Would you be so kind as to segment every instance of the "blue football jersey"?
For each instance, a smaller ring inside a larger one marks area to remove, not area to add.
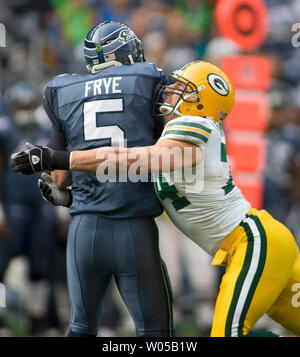
[[[30,204],[34,204],[43,202],[41,195],[37,187],[37,181],[40,176],[39,174],[29,175],[23,175],[14,173],[9,165],[11,153],[24,150],[26,141],[38,145],[46,145],[49,137],[49,130],[45,128],[35,125],[24,128],[19,127],[13,120],[4,115],[0,115],[0,151],[4,161],[4,167],[2,179],[1,192],[4,202],[20,202]]]
[[[96,75],[73,75],[69,74],[57,76],[48,84],[45,94],[44,107],[55,129],[64,135],[67,151],[91,149],[103,146],[121,146],[134,147],[154,145],[162,123],[152,115],[153,96],[156,86],[164,77],[164,73],[153,64],[147,63],[138,63],[131,65],[124,65],[106,70]],[[149,177],[149,182],[100,182],[95,175],[73,171],[72,176],[72,183],[73,203],[70,209],[70,214],[91,213],[98,213],[109,217],[122,218],[145,216],[156,216],[162,214],[162,208],[156,196],[154,186]]]

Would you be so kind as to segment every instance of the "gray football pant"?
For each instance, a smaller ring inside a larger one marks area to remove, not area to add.
[[[68,286],[72,311],[70,329],[75,332],[87,334],[96,335],[101,322],[104,307],[103,302],[110,281],[113,276],[118,289],[133,319],[138,336],[173,336],[172,305],[171,289],[166,268],[160,257],[157,228],[153,219],[148,217],[125,219],[116,219],[108,218],[95,214],[83,214],[73,216],[69,229],[67,248],[67,266]]]

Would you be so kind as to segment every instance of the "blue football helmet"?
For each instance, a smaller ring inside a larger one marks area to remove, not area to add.
[[[24,126],[33,124],[35,121],[35,111],[42,102],[42,97],[40,88],[32,82],[25,80],[21,80],[23,81],[18,82],[8,89],[4,97],[10,114],[18,125]]]
[[[84,46],[84,55],[86,59],[87,67],[91,74],[96,74],[108,68],[123,65],[132,64],[138,62],[144,62],[145,60],[141,41],[137,37],[133,31],[126,25],[116,21],[105,21],[92,28],[85,37]]]

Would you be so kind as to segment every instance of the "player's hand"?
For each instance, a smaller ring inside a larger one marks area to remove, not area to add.
[[[29,143],[26,143],[26,150],[19,152],[11,154],[11,166],[14,171],[23,173],[24,175],[28,175],[46,170],[52,170],[51,163],[51,158],[53,150],[46,147],[38,146],[33,145]]]
[[[10,164],[12,168],[15,172],[19,172],[25,175],[29,175],[43,171],[51,171],[56,169],[67,170],[69,169],[69,159],[70,153],[66,151],[61,151],[53,150],[45,146],[37,146],[30,143],[26,143],[26,150],[12,154]]]
[[[44,199],[49,202],[56,206],[61,206],[70,207],[72,202],[72,195],[71,190],[66,188],[64,189],[58,189],[54,182],[53,181],[50,175],[46,173],[42,173],[41,177],[42,178],[38,180],[38,185],[41,191],[41,193]]]

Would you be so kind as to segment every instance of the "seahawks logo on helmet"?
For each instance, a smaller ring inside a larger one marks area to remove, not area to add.
[[[207,79],[209,84],[214,91],[223,96],[227,96],[229,93],[229,87],[226,81],[220,76],[216,74],[212,73],[210,73],[209,75],[208,73]]]
[[[127,29],[126,29],[122,31],[121,31],[119,35],[119,38],[123,40],[126,43],[135,38],[135,36],[132,31],[131,31]]]

